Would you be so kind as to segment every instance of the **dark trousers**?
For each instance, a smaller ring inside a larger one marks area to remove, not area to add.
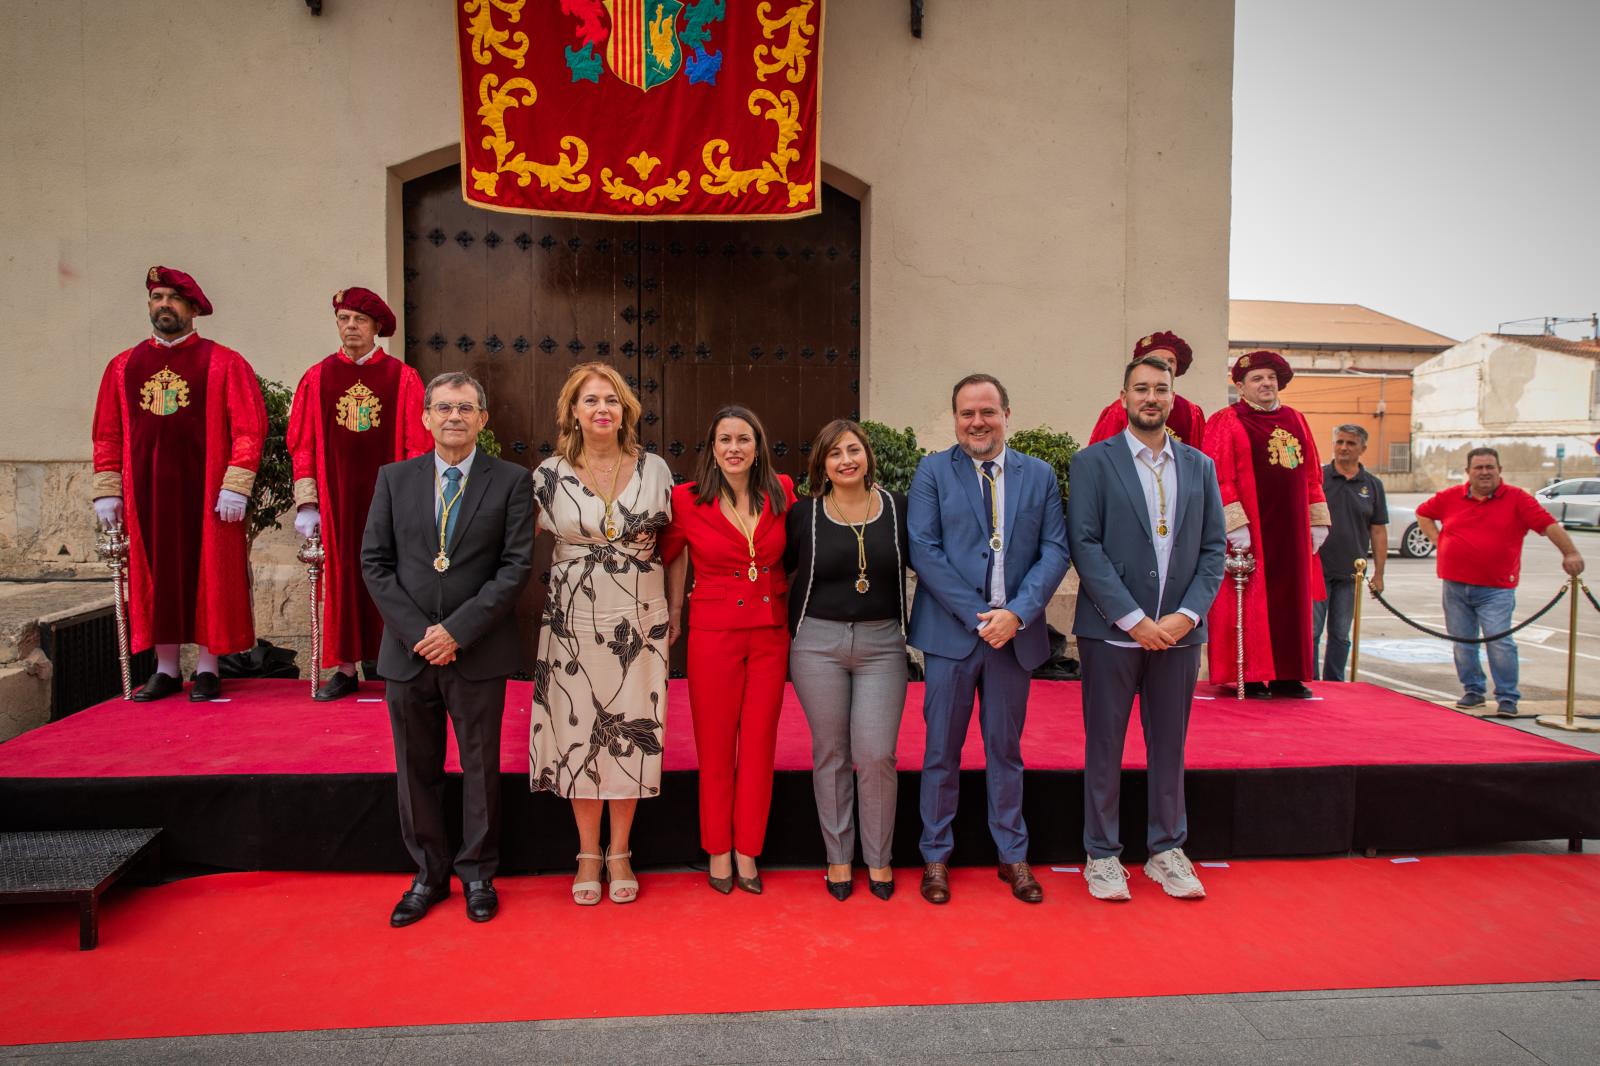
[[[1023,769],[1020,740],[1025,720],[1031,675],[1019,665],[1009,644],[997,651],[981,640],[969,655],[960,660],[925,654],[924,712],[926,727],[926,745],[920,781],[920,812],[923,825],[920,847],[924,862],[949,862],[954,848],[952,824],[957,810],[961,750],[964,744],[976,694],[985,753],[988,821],[1001,863],[1013,863],[1027,860],[1028,837],[1022,811]]]
[[[452,868],[463,883],[494,877],[499,862],[501,789],[499,757],[506,679],[472,680],[461,677],[453,666],[428,666],[408,681],[386,680],[386,695],[396,755],[398,804],[403,840],[418,869],[418,879],[433,888],[447,884]],[[463,783],[463,822],[461,843],[452,863],[443,809],[447,716],[455,730]]]
[[[1356,583],[1351,577],[1333,578],[1325,577],[1327,600],[1312,602],[1313,632],[1313,665],[1318,662],[1325,627],[1327,639],[1326,655],[1320,667],[1319,680],[1342,681],[1346,680],[1346,666],[1350,653]]]
[[[1188,836],[1184,784],[1186,734],[1201,658],[1201,645],[1181,646],[1157,652],[1117,646],[1099,640],[1081,639],[1078,645],[1082,665],[1085,736],[1085,811],[1084,846],[1091,859],[1121,855],[1120,790],[1124,745],[1134,697],[1138,695],[1147,757],[1147,842],[1150,855],[1184,845]]]

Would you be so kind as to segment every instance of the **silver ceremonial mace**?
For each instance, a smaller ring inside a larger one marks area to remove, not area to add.
[[[123,699],[132,699],[131,673],[131,656],[127,612],[127,581],[126,566],[129,548],[129,542],[120,522],[102,528],[96,542],[96,554],[111,567],[114,599],[114,615],[116,624],[120,675]]]
[[[296,557],[306,565],[310,588],[311,651],[312,665],[309,673],[312,696],[316,694],[319,687],[322,650],[322,625],[321,612],[322,602],[321,577],[326,556],[318,531],[313,531],[300,548]]]
[[[1233,577],[1236,596],[1236,699],[1241,700],[1245,698],[1244,678],[1245,664],[1245,587],[1256,566],[1253,556],[1248,550],[1240,549],[1230,545],[1225,562],[1225,572]]]

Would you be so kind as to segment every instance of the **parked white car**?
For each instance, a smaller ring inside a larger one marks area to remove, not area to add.
[[[1414,508],[1390,502],[1387,506],[1389,518],[1389,552],[1408,558],[1424,558],[1434,554],[1436,547],[1422,532],[1417,521]]]
[[[1537,490],[1534,495],[1548,512],[1565,526],[1600,526],[1600,479],[1585,478],[1561,480]]]

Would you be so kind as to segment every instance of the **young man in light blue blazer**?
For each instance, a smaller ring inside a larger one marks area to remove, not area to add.
[[[925,655],[924,713],[927,735],[921,778],[920,809],[923,826],[920,847],[926,865],[920,891],[930,903],[947,903],[961,752],[976,696],[985,751],[988,822],[999,853],[999,876],[1022,902],[1040,903],[1043,891],[1027,863],[1028,836],[1022,813],[1023,769],[1020,744],[1032,671],[1050,655],[1044,619],[1046,606],[1067,572],[1069,560],[1064,519],[1055,473],[1048,464],[1005,447],[1010,404],[1004,386],[991,375],[973,374],[959,381],[951,393],[957,446],[922,458],[907,500],[910,561],[919,578],[907,639]]]
[[[1173,401],[1171,369],[1164,361],[1148,356],[1128,365],[1122,394],[1128,417],[1127,429],[1075,455],[1067,513],[1068,537],[1081,584],[1074,625],[1082,665],[1085,732],[1085,879],[1094,898],[1112,900],[1130,899],[1118,826],[1123,747],[1134,697],[1138,695],[1148,758],[1147,876],[1178,898],[1202,898],[1205,892],[1182,848],[1188,835],[1183,780],[1186,731],[1206,633],[1205,619],[1222,583],[1226,550],[1225,520],[1214,464],[1206,455],[1169,437],[1164,426]]]

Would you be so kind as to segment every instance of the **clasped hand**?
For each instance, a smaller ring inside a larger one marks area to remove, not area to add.
[[[980,612],[977,616],[983,624],[978,630],[978,635],[992,647],[998,650],[1011,640],[1020,627],[1020,618],[1013,612],[1005,608],[995,608],[985,612]]]
[[[437,666],[447,665],[455,660],[458,645],[454,638],[439,624],[433,624],[426,629],[422,637],[413,647],[413,652],[423,657],[429,664]]]
[[[1144,649],[1154,651],[1166,650],[1176,645],[1193,629],[1193,622],[1181,612],[1173,612],[1156,621],[1147,616],[1139,621],[1128,633]]]

